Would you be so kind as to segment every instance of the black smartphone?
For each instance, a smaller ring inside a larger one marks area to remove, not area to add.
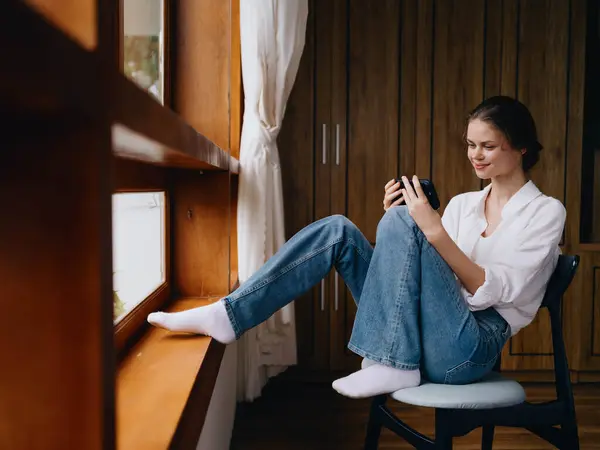
[[[440,202],[438,196],[432,181],[428,179],[419,179],[420,184],[424,192],[427,197],[430,204],[435,211],[440,208]],[[400,183],[400,189],[404,188],[404,185],[401,179],[397,178],[396,177],[395,181]],[[410,185],[414,188],[414,184],[413,184],[412,180],[409,180]]]

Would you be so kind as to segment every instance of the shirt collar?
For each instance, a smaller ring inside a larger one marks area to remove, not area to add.
[[[518,190],[509,200],[503,208],[502,213],[502,219],[507,219],[520,211],[524,207],[541,194],[541,192],[533,182],[530,180]],[[467,215],[475,214],[483,219],[485,216],[485,201],[491,189],[491,183],[478,193],[473,203],[467,212]]]

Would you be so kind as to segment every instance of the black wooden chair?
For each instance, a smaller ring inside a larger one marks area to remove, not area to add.
[[[451,449],[453,437],[463,436],[479,427],[483,427],[482,449],[491,450],[495,426],[524,428],[546,440],[559,449],[579,450],[579,441],[572,389],[569,374],[562,329],[562,298],[576,272],[580,257],[561,255],[554,273],[548,285],[542,306],[548,308],[550,315],[554,361],[555,382],[557,399],[547,402],[534,404],[525,401],[525,392],[519,383],[502,376],[499,372],[500,360],[496,365],[494,372],[480,381],[469,385],[448,385],[425,383],[418,387],[398,391],[390,395],[392,399],[408,404],[435,408],[435,441],[421,434],[401,421],[386,407],[387,395],[376,396],[372,402],[364,450],[377,450],[381,427],[386,427],[402,437],[417,449]]]

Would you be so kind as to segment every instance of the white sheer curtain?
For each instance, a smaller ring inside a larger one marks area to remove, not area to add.
[[[240,156],[240,181],[238,195],[238,242],[239,276],[241,285],[273,255],[285,241],[283,214],[283,200],[279,156],[276,141],[284,116],[286,104],[296,76],[301,55],[304,47],[308,6],[307,0],[240,0],[240,24],[242,73],[245,96],[245,109],[242,132]],[[246,333],[240,341],[238,372],[238,400],[252,400],[259,396],[268,378],[281,372],[288,366],[296,363],[296,338],[293,303],[278,312],[265,323]]]

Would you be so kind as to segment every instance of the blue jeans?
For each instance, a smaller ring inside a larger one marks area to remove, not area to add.
[[[454,273],[424,236],[404,206],[390,208],[379,222],[374,250],[356,226],[345,217],[337,215],[316,221],[298,232],[244,284],[224,299],[226,308],[237,337],[265,320],[275,312],[313,287],[335,267],[350,290],[358,308],[348,348],[355,353],[382,364],[402,369],[420,369],[424,378],[437,383],[460,384],[473,382],[490,372],[510,335],[510,325],[492,308],[483,311],[471,312],[461,294],[459,285]]]

